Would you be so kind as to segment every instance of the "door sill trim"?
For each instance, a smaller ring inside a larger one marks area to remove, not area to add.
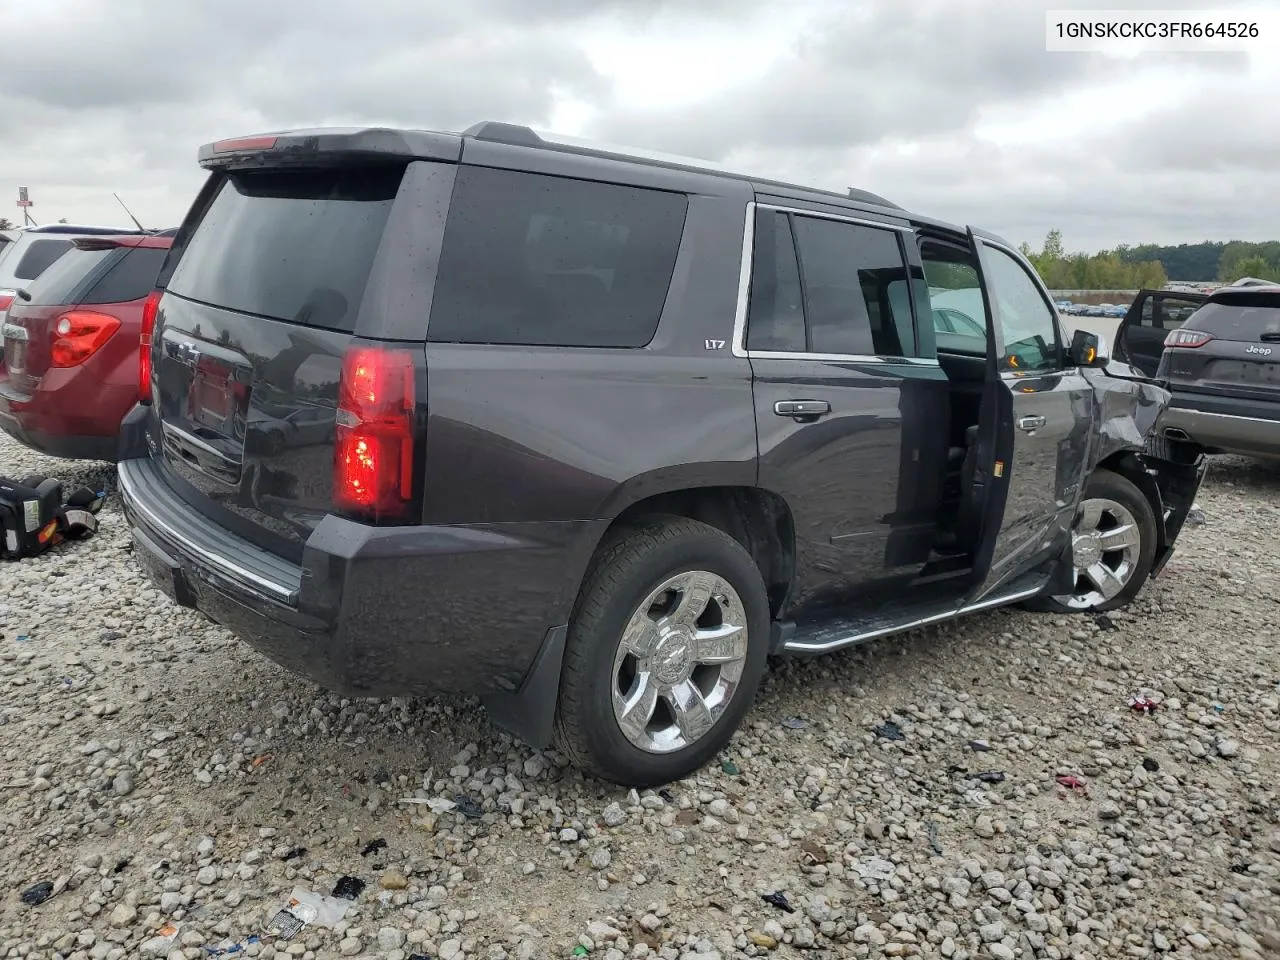
[[[863,643],[886,636],[937,623],[948,621],[968,614],[1009,604],[1030,598],[1040,593],[1045,585],[1043,581],[1032,587],[1023,587],[964,606],[882,627],[854,633],[834,639],[808,643],[802,640],[793,640],[784,644],[782,651],[793,654],[823,654]]]

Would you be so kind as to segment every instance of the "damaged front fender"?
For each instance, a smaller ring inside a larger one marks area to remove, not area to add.
[[[1169,404],[1172,395],[1162,386],[1144,377],[1133,367],[1114,361],[1091,377],[1097,404],[1096,441],[1090,455],[1089,472],[1103,467],[1122,474],[1142,490],[1150,502],[1157,521],[1158,542],[1151,577],[1157,576],[1169,559],[1204,478],[1207,464],[1203,449],[1195,444],[1163,438],[1156,433],[1157,421]]]

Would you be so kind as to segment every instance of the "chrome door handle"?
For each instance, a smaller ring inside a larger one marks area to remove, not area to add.
[[[777,416],[790,417],[799,421],[814,420],[831,412],[830,402],[813,400],[786,400],[774,402],[774,411]]]
[[[1017,424],[1020,429],[1026,432],[1033,432],[1046,424],[1046,417],[1039,415],[1024,416],[1018,420]]]

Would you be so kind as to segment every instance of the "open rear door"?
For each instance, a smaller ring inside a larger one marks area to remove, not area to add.
[[[1112,353],[1113,357],[1136,368],[1147,377],[1155,377],[1168,333],[1182,325],[1191,314],[1207,299],[1205,295],[1189,291],[1161,291],[1146,289],[1140,291],[1118,328]]]
[[[1090,384],[1072,364],[1051,298],[1031,266],[1017,253],[999,241],[978,236],[970,228],[969,241],[980,270],[982,294],[988,318],[988,368],[979,431],[974,503],[981,505],[981,526],[975,553],[975,586],[966,600],[966,606],[1035,592],[1043,582],[1037,571],[1066,552],[1070,541],[1070,528],[1082,486],[1095,405]]]

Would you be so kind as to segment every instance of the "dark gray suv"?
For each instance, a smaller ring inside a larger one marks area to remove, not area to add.
[[[1280,458],[1280,285],[1254,285],[1219,288],[1166,338],[1156,376],[1173,392],[1172,403],[1160,420],[1160,432],[1167,437],[1199,444],[1211,453],[1232,453],[1266,459]]]
[[[1146,441],[1169,395],[1129,367],[1108,362],[1092,334],[1066,342],[1050,298],[1026,260],[998,237],[916,216],[871,193],[836,194],[548,140],[525,128],[487,122],[460,134],[369,129],[301,131],[219,142],[200,151],[210,176],[179,233],[149,312],[140,372],[145,398],[126,421],[119,477],[138,559],[176,602],[199,609],[286,667],[347,695],[479,694],[496,722],[538,747],[553,742],[588,770],[624,784],[653,785],[688,775],[723,748],[748,709],[770,654],[818,654],[973,611],[1019,602],[1060,611],[1109,609],[1128,601],[1167,560],[1204,471],[1195,446]],[[305,420],[309,430],[272,429]]]

